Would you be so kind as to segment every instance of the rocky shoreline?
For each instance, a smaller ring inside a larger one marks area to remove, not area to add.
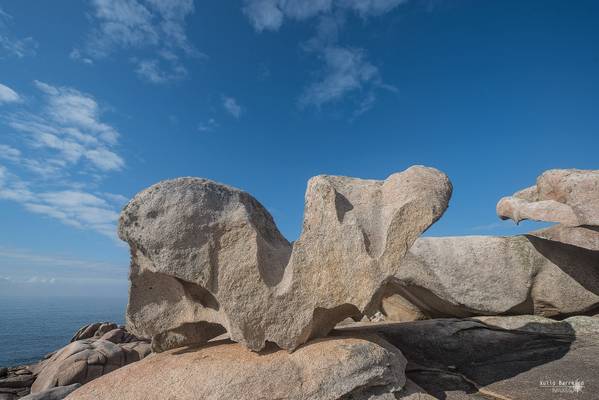
[[[418,238],[424,231],[444,214],[453,190],[448,177],[437,169],[415,166],[381,181],[321,175],[308,181],[303,230],[299,240],[290,244],[279,232],[270,214],[248,193],[205,179],[183,178],[162,182],[138,194],[122,211],[118,234],[132,249],[127,328],[101,322],[81,328],[68,345],[33,365],[0,370],[0,400],[109,399],[341,399],[345,400],[438,399],[593,399],[599,389],[599,216],[599,171],[550,170],[540,176],[535,185],[498,201],[497,216],[515,220],[532,219],[556,223],[552,228],[511,237],[468,236],[443,238]]]

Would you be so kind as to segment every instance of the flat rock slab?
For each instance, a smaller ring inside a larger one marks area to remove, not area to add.
[[[512,317],[483,317],[463,320],[455,319],[442,319],[401,323],[385,323],[374,326],[357,326],[340,328],[343,332],[352,331],[377,333],[402,350],[408,361],[406,372],[407,376],[435,397],[442,399],[563,399],[573,398],[589,400],[596,399],[599,392],[599,370],[596,363],[599,358],[599,317],[572,317],[560,322],[537,316],[516,316]]]
[[[154,354],[137,363],[125,367],[85,385],[68,396],[69,400],[117,399],[122,400],[219,400],[224,399],[247,400],[268,399],[309,400],[362,399],[371,398],[371,391],[379,396],[400,392],[405,383],[405,359],[398,350],[377,336],[346,336],[314,340],[291,353],[270,347],[259,353],[253,352],[239,344],[228,341],[211,342],[203,347],[187,347]]]

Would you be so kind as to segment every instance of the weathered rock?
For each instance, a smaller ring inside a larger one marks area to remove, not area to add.
[[[401,263],[401,267],[384,292],[389,297],[383,300],[382,308],[388,319],[398,318],[402,320],[445,317],[465,317],[478,315],[519,314],[534,314],[548,316],[564,316],[585,313],[599,306],[599,252],[585,249],[528,235],[510,237],[473,236],[436,238],[421,238],[417,240]]]
[[[336,323],[346,318],[377,311],[372,299],[387,279],[395,274],[400,260],[417,237],[441,216],[447,206],[451,193],[451,184],[445,175],[433,168],[414,167],[381,181],[319,175],[311,179],[306,193],[303,233],[292,246],[278,231],[271,216],[258,201],[245,192],[204,179],[184,178],[161,182],[138,194],[122,211],[119,226],[119,236],[129,243],[132,255],[130,296],[127,314],[127,328],[135,335],[153,338],[153,348],[157,351],[192,343],[202,343],[226,331],[234,341],[242,343],[253,350],[261,350],[268,340],[285,349],[294,349],[311,338],[325,336]]]
[[[44,361],[36,380],[31,387],[31,393],[38,393],[59,386],[67,386],[77,383],[83,384],[128,364],[140,360],[150,353],[150,344],[145,342],[134,342],[122,344],[116,344],[106,340],[89,338],[75,341],[56,352],[50,359]]]
[[[366,389],[378,389],[387,393],[392,393],[401,389],[405,382],[404,372],[405,360],[398,350],[376,336],[321,338],[300,347],[292,353],[272,347],[260,353],[255,353],[238,344],[224,341],[197,348],[181,348],[154,355],[89,383],[71,394],[68,400],[103,399],[188,400],[233,399],[239,400],[274,399],[299,400],[352,399],[352,393],[361,393]]]
[[[559,224],[554,226],[544,229],[531,232],[530,235],[549,240],[563,243],[569,245],[595,251],[599,251],[599,227],[584,226],[580,227],[570,227]]]
[[[503,219],[511,219],[517,222],[528,219],[540,221],[555,222],[570,226],[599,226],[599,170],[580,170],[574,169],[560,170],[556,169],[544,172],[537,180],[536,185],[517,192],[512,196],[501,199],[497,205],[497,214]]]
[[[121,343],[127,343],[139,341],[143,341],[143,340],[131,334],[122,328],[118,328],[109,331],[102,335],[100,339],[109,341],[116,344]]]
[[[6,367],[0,367],[0,378],[5,378],[8,374],[8,368]]]
[[[599,318],[579,316],[558,321],[536,316],[515,316],[511,317],[483,317],[466,320],[445,319],[373,325],[341,328],[343,332],[367,332],[379,334],[401,350],[408,360],[406,371],[408,377],[435,397],[449,400],[458,399],[559,399],[574,398],[584,400],[596,399],[596,395],[599,391],[599,374],[596,365],[599,354]],[[550,381],[562,387],[554,389],[564,391],[555,393]]]
[[[84,339],[95,337],[99,338],[106,333],[112,330],[117,329],[117,325],[115,323],[105,322],[97,322],[99,323],[94,323],[84,326],[77,331],[71,340],[71,342]]]
[[[6,378],[0,380],[0,388],[22,388],[29,387],[35,379],[33,375],[27,374],[19,375],[10,376]]]
[[[68,396],[71,393],[80,387],[82,384],[76,383],[71,385],[65,386],[60,386],[51,388],[38,393],[33,393],[21,398],[21,400],[62,400]]]

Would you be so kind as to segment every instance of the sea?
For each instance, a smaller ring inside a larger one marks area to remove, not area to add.
[[[45,355],[66,345],[79,328],[90,323],[106,321],[123,324],[127,301],[126,297],[120,298],[66,297],[4,297],[0,296],[0,367],[20,365],[36,362]]]

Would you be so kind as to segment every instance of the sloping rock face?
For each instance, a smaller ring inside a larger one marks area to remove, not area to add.
[[[497,205],[497,214],[503,219],[511,219],[517,222],[527,219],[560,223],[567,226],[599,226],[599,170],[554,169],[544,172],[537,180],[537,185],[522,190],[509,197],[501,199]]]
[[[42,362],[39,373],[31,388],[31,393],[43,392],[55,387],[67,386],[77,383],[84,384],[130,363],[140,360],[150,353],[150,344],[142,341],[118,344],[102,339],[93,339],[89,338],[73,342],[58,351],[50,358]]]
[[[513,316],[509,317],[480,317],[467,320],[444,319],[341,328],[343,332],[354,331],[376,333],[400,349],[408,361],[406,376],[436,398],[449,400],[468,399],[560,399],[574,398],[584,400],[595,400],[599,389],[599,383],[596,364],[599,356],[599,318],[579,316],[557,321],[537,316]]]
[[[559,224],[554,226],[529,233],[529,235],[556,242],[558,242],[594,251],[599,251],[599,227],[586,226],[580,227],[570,227]]]
[[[529,235],[510,237],[473,236],[418,239],[403,260],[398,271],[386,289],[386,297],[382,302],[382,309],[389,319],[410,320],[443,317],[465,317],[478,315],[519,314],[533,314],[547,316],[565,316],[589,312],[599,306],[599,252],[586,249]]]
[[[61,400],[67,397],[71,393],[78,388],[82,386],[80,385],[82,384],[77,383],[65,386],[54,387],[37,393],[33,393],[21,398],[21,400]]]
[[[398,350],[376,336],[356,336],[352,337],[339,337],[315,340],[299,348],[294,353],[270,348],[260,353],[250,351],[241,345],[227,341],[216,342],[202,348],[181,348],[154,355],[96,380],[73,392],[67,400],[105,399],[135,400],[140,399],[206,400],[229,399],[243,400],[270,399],[304,400],[365,399],[378,397],[362,397],[371,390],[379,396],[399,392],[405,384],[405,359]]]
[[[122,211],[119,226],[119,236],[129,243],[132,255],[130,296],[127,314],[127,328],[138,336],[152,337],[153,350],[160,351],[192,343],[202,343],[226,331],[233,340],[257,351],[263,349],[267,340],[284,349],[294,349],[311,338],[325,336],[340,320],[375,312],[377,303],[374,299],[387,280],[396,273],[400,260],[418,236],[440,217],[447,207],[452,189],[448,177],[435,169],[416,166],[381,181],[332,176],[316,176],[309,181],[306,194],[303,230],[299,240],[291,245],[278,231],[271,216],[258,201],[245,192],[204,179],[183,178],[162,182],[138,194]]]

